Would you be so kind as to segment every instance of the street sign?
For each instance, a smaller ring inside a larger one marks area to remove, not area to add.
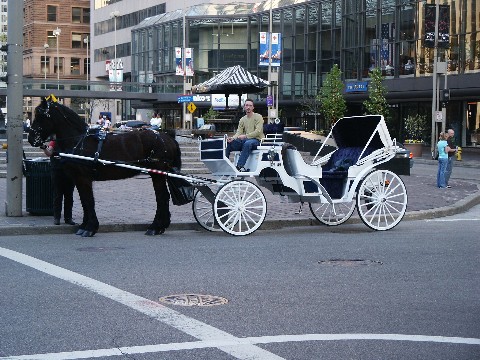
[[[188,109],[190,113],[193,113],[196,109],[197,108],[193,102],[191,102],[187,105],[187,109]]]
[[[192,102],[193,100],[193,96],[191,95],[180,95],[182,96],[178,96],[177,99],[178,103]]]
[[[267,102],[267,106],[273,106],[273,97],[272,95],[268,95],[266,99]]]

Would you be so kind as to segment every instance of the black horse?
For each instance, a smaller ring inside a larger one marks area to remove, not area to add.
[[[159,133],[148,129],[117,133],[93,132],[79,115],[69,108],[57,102],[54,96],[50,96],[42,100],[41,104],[36,107],[34,120],[29,131],[28,140],[32,146],[41,146],[50,136],[55,135],[59,152],[85,156],[93,158],[131,164],[139,167],[164,171],[173,171],[180,170],[181,164],[181,154],[179,146],[176,140],[166,133]],[[98,230],[99,224],[95,210],[95,203],[92,186],[93,181],[115,180],[128,178],[136,175],[140,172],[133,170],[112,165],[105,165],[98,161],[80,160],[64,157],[62,159],[64,170],[74,181],[80,197],[84,213],[82,222],[76,234],[85,237],[93,236]],[[170,198],[165,175],[150,173],[155,191],[157,207],[154,219],[145,235],[153,235],[162,234],[170,224],[169,202]]]

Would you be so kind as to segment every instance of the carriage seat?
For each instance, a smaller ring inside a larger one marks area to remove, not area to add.
[[[347,147],[343,148],[338,148],[332,155],[326,164],[322,167],[322,178],[344,178],[348,176],[348,171],[349,167],[356,164],[363,150],[363,147]],[[365,157],[372,153],[374,149],[369,147],[368,147],[363,154],[363,157]]]

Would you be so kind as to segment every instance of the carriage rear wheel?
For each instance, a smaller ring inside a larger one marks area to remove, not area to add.
[[[356,204],[354,200],[348,202],[320,203],[309,203],[310,210],[313,215],[317,220],[326,225],[333,226],[341,224],[348,220],[351,216],[355,209]]]
[[[215,197],[213,208],[215,219],[219,226],[226,232],[233,235],[247,235],[252,233],[260,227],[266,216],[267,209],[266,200],[264,195],[258,186],[246,180],[233,180],[220,188]]]
[[[215,219],[213,211],[213,206],[198,189],[192,204],[192,209],[194,217],[198,224],[203,228],[209,231],[222,231]]]
[[[401,178],[393,172],[386,170],[377,170],[367,175],[361,182],[357,194],[357,207],[359,215],[363,222],[369,227],[375,230],[388,230],[396,226],[402,219],[406,211],[407,205],[407,194],[405,186]]]

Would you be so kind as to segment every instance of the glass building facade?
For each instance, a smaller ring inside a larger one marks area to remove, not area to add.
[[[318,92],[326,75],[335,63],[340,65],[346,90],[351,83],[368,82],[370,69],[380,67],[385,78],[384,83],[388,90],[387,99],[391,107],[394,125],[393,136],[402,139],[402,119],[412,113],[423,113],[431,118],[434,63],[434,49],[425,46],[425,20],[427,7],[435,2],[428,0],[268,0],[262,3],[252,4],[235,3],[224,5],[205,4],[148,18],[132,29],[132,81],[159,84],[168,93],[182,94],[183,88],[183,77],[175,75],[175,47],[193,48],[194,73],[193,84],[203,82],[229,66],[240,65],[257,76],[267,79],[268,67],[259,65],[260,32],[268,32],[272,13],[272,33],[281,33],[281,63],[278,69],[278,89],[280,114],[288,126],[302,126],[313,130],[313,114],[302,110],[302,104]],[[447,64],[446,76],[440,77],[439,86],[449,88],[451,99],[447,106],[447,126],[454,127],[460,139],[459,145],[469,144],[469,133],[479,127],[480,73],[480,0],[440,0],[440,5],[448,5],[449,42],[447,48],[438,48],[438,60]],[[350,116],[363,114],[362,102],[368,97],[368,92],[351,92],[345,91]],[[177,115],[181,105],[163,100],[159,95],[159,103],[153,105],[163,112],[174,111]],[[266,93],[257,94],[257,110],[265,114]]]

